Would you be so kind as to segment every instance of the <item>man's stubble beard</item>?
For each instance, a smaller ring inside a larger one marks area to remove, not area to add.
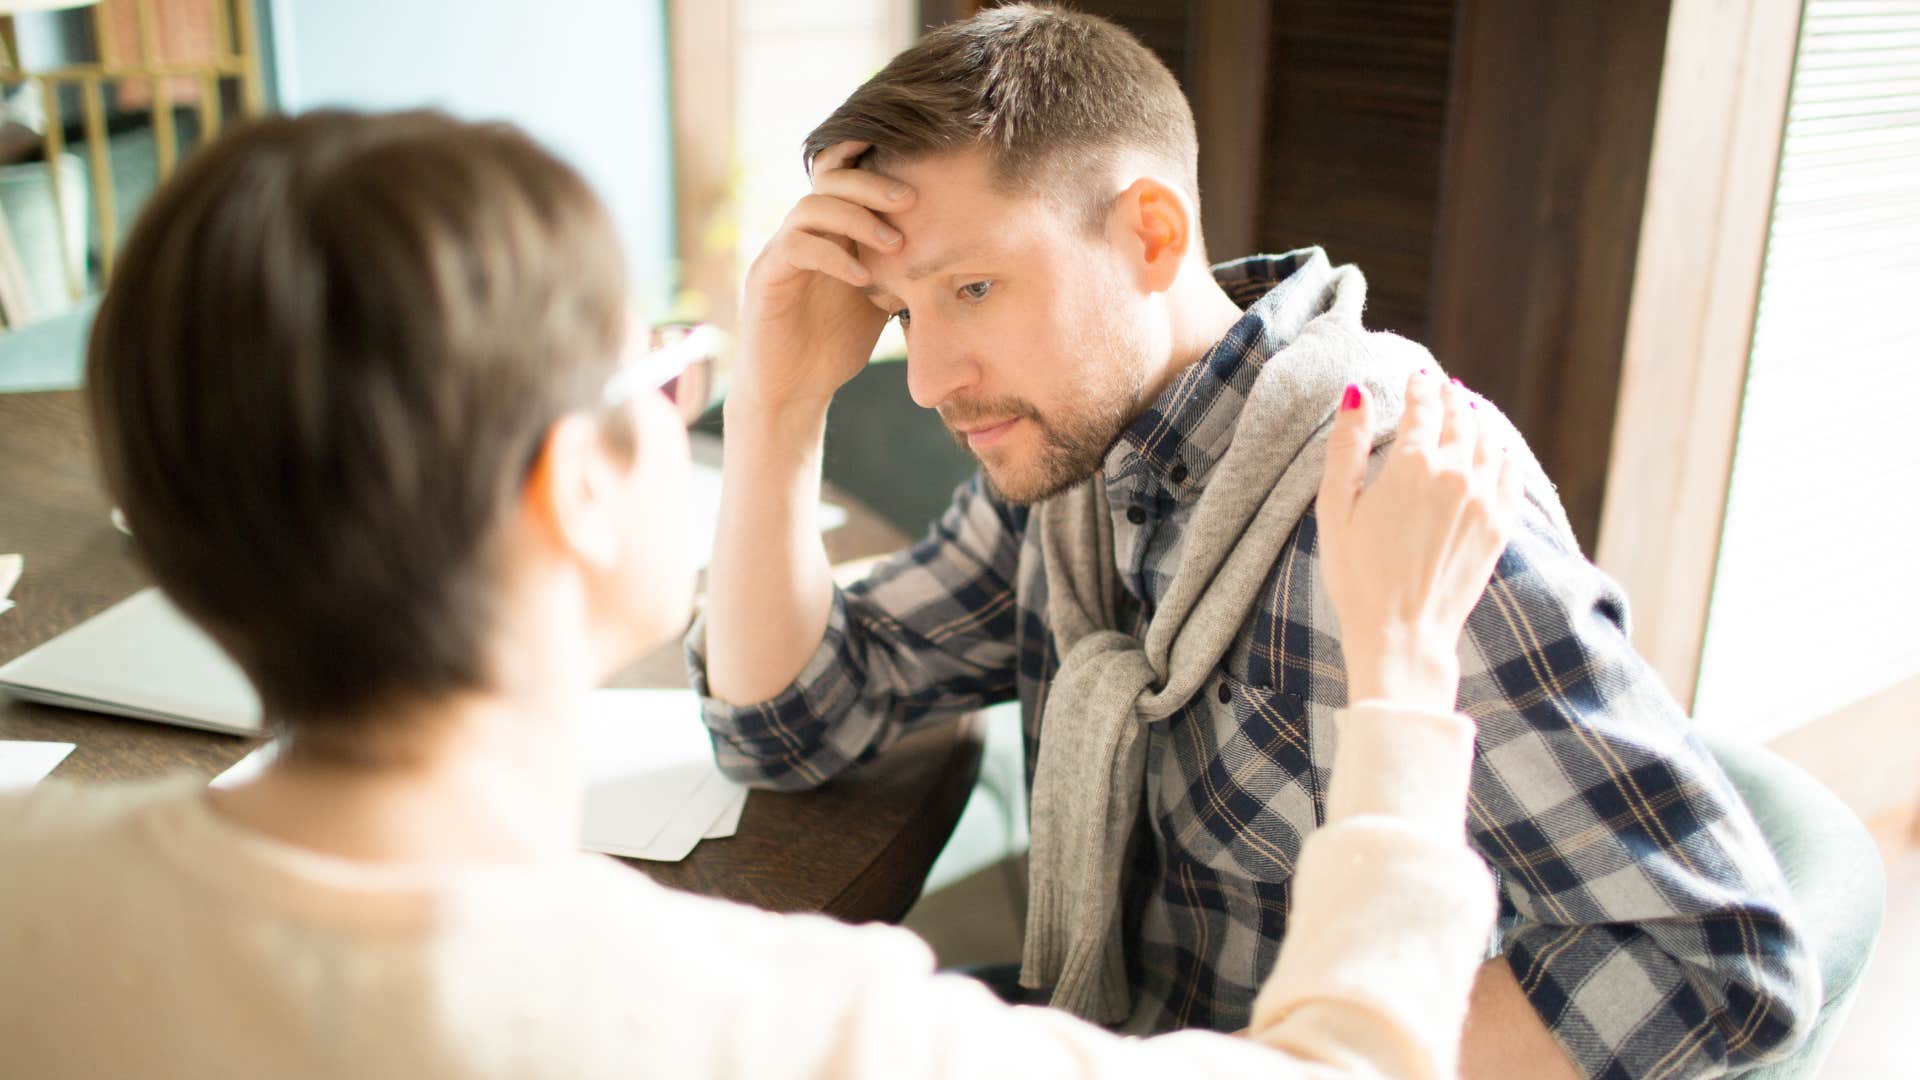
[[[1145,407],[1146,366],[1138,337],[1129,334],[1124,327],[1099,322],[1085,350],[1098,358],[1086,368],[1088,375],[1081,386],[1075,387],[1049,415],[1042,415],[1027,402],[1008,402],[1007,413],[1015,413],[1035,423],[1042,441],[1034,460],[1014,463],[1020,469],[1013,475],[1000,474],[976,453],[984,477],[999,499],[1016,504],[1034,504],[1057,495],[1098,474],[1114,441]],[[949,426],[949,431],[963,449],[971,450],[965,438]],[[1086,402],[1085,408],[1073,408],[1070,402]]]

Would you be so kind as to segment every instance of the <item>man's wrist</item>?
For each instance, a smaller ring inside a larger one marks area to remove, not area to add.
[[[823,435],[831,395],[818,398],[787,398],[776,401],[764,399],[743,387],[729,393],[722,407],[724,431],[729,439],[739,437],[785,447],[806,447],[817,443]]]

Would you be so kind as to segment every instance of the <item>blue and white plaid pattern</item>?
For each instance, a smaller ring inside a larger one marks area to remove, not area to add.
[[[1498,875],[1502,900],[1496,945],[1550,1030],[1589,1077],[1706,1076],[1783,1053],[1798,1041],[1817,1006],[1817,971],[1791,920],[1783,879],[1746,808],[1688,729],[1684,714],[1629,643],[1625,598],[1534,509],[1502,559],[1462,639],[1459,707],[1480,725],[1469,807],[1468,838]],[[1242,1027],[1287,926],[1290,878],[1304,837],[1322,822],[1336,711],[1347,703],[1339,630],[1317,569],[1317,528],[1310,513],[1284,548],[1220,673],[1183,712],[1150,728],[1144,818],[1125,918],[1137,1007],[1128,1031]],[[1016,697],[1023,705],[1031,763],[1042,706],[1057,659],[1045,622],[1047,581],[1027,509],[1003,503],[975,476],[923,541],[836,596],[824,641],[795,684],[773,701],[742,709],[706,699],[705,715],[723,768],[740,781],[791,789],[812,786],[875,754],[915,722]],[[1185,521],[1228,442],[1261,356],[1249,349],[1289,278],[1317,249],[1228,263],[1215,272],[1248,313],[1206,360],[1185,371],[1120,439],[1104,461],[1119,573],[1145,625],[1174,571]],[[705,693],[701,628],[688,641],[695,686]]]

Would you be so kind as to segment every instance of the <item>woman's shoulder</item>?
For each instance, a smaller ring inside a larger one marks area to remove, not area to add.
[[[161,804],[182,798],[204,786],[204,781],[185,776],[170,776],[148,780],[112,782],[75,781],[48,779],[29,789],[0,791],[0,846],[37,842],[109,827]]]

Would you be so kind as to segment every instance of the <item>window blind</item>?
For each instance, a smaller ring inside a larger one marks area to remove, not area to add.
[[[1695,709],[1709,726],[1767,739],[1920,674],[1920,0],[1808,0],[1804,13]]]

